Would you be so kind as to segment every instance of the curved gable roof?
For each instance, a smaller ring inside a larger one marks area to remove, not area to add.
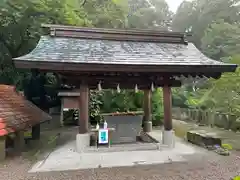
[[[52,25],[50,28],[50,36],[42,36],[36,48],[28,54],[14,59],[15,66],[21,68],[36,68],[50,70],[77,70],[78,66],[80,71],[85,70],[90,72],[94,65],[98,66],[94,70],[104,71],[111,71],[111,69],[106,67],[114,66],[116,71],[117,67],[124,67],[122,71],[133,69],[137,67],[144,71],[169,72],[202,72],[234,72],[237,66],[233,64],[228,64],[210,59],[202,53],[191,43],[186,42],[184,33],[165,32],[161,32],[142,30],[136,31],[138,30],[120,30],[106,29],[108,30],[94,28],[90,29],[65,26],[56,26]]]

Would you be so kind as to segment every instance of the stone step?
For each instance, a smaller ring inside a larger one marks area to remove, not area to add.
[[[192,143],[200,146],[209,146],[220,145],[220,146],[222,145],[221,138],[219,137],[214,133],[210,133],[206,131],[202,130],[191,130],[193,131],[188,131],[187,134],[187,140]]]
[[[113,145],[109,147],[102,147],[96,148],[98,147],[92,147],[88,148],[85,152],[112,152],[129,151],[140,151],[153,150],[157,150],[159,149],[159,145],[156,143],[140,143],[138,144],[125,144],[117,145]]]

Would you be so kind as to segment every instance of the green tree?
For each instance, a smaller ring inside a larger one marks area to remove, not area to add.
[[[214,1],[208,0],[195,0],[191,1],[184,1],[178,9],[173,19],[172,25],[172,29],[176,31],[185,31],[193,33],[193,37],[188,40],[192,41],[207,56],[216,60],[230,62],[238,62],[239,56],[239,43],[238,39],[240,31],[239,20],[240,5],[239,0],[218,0]],[[206,108],[223,112],[237,113],[238,105],[238,79],[239,68],[236,73],[229,73],[223,74],[219,80],[208,80],[204,79],[200,81],[199,80],[190,82],[192,80],[183,81],[185,92],[180,92],[186,99],[185,103],[188,107],[205,109]]]
[[[57,92],[56,91],[60,86],[59,81],[49,83],[52,78],[49,78],[49,74],[43,74],[35,71],[29,72],[22,72],[16,69],[15,68],[12,63],[12,58],[26,54],[36,47],[38,41],[43,32],[41,28],[41,23],[46,23],[83,26],[110,27],[123,27],[125,22],[125,11],[113,1],[106,1],[102,2],[94,0],[88,0],[83,7],[81,2],[77,0],[2,0],[0,3],[0,21],[1,25],[0,30],[0,46],[1,50],[0,55],[0,65],[1,69],[0,76],[1,83],[17,85],[19,89],[23,89],[27,99],[31,101],[42,109],[46,110],[50,107],[58,104]],[[34,138],[39,138],[40,126],[38,125],[33,128],[33,134]],[[93,111],[90,115],[94,116]]]
[[[185,104],[192,108],[206,109],[216,111],[222,112],[230,114],[240,115],[240,105],[239,107],[240,99],[240,90],[239,92],[240,84],[240,68],[237,68],[237,71],[233,73],[227,73],[223,74],[221,78],[217,80],[210,79],[208,83],[209,83],[208,88],[202,88],[193,93],[189,93]],[[240,56],[238,55],[234,55],[230,60],[230,62],[236,64],[240,64]]]
[[[226,22],[232,24],[239,22],[240,18],[239,10],[240,10],[238,2],[240,1],[238,0],[213,0],[215,1],[209,0],[195,0],[191,1],[185,1],[181,4],[173,18],[172,26],[173,30],[180,31],[187,31],[192,33],[194,38],[190,39],[195,43],[197,47],[201,48],[201,39],[204,35],[204,31],[213,23],[220,19],[222,19]]]
[[[212,84],[211,93],[209,93],[209,97],[213,98],[215,102],[211,108],[213,108],[219,111],[227,113],[232,113],[238,115],[240,115],[240,105],[239,107],[240,101],[240,68],[237,68],[236,72],[234,73],[225,73],[219,80],[211,81]],[[240,65],[240,55],[236,55],[231,58],[230,62],[236,64]]]
[[[128,16],[128,27],[132,28],[155,29],[167,30],[169,28],[172,17],[172,14],[169,9],[168,5],[165,0],[150,0],[149,3],[141,3],[139,6],[132,10]],[[130,2],[130,6],[136,6],[135,4],[131,4],[131,2]],[[132,3],[136,3],[134,2],[132,2]]]
[[[22,83],[23,73],[15,69],[12,63],[12,58],[26,54],[34,48],[40,37],[43,33],[41,27],[41,23],[46,23],[70,25],[105,27],[124,27],[125,19],[125,11],[123,7],[110,0],[102,2],[95,0],[87,0],[84,6],[82,6],[81,1],[75,0],[2,0],[0,3],[0,21],[1,25],[0,30],[0,45],[1,49],[0,56],[1,77],[0,79],[2,83],[21,85]]]
[[[201,40],[201,48],[206,55],[212,58],[219,60],[222,58],[226,57],[230,57],[231,55],[236,54],[239,52],[240,47],[240,43],[238,38],[240,35],[240,24],[230,24],[226,22],[225,23],[222,19],[212,24],[205,30],[205,34]]]

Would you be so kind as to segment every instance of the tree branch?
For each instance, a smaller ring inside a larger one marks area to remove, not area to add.
[[[87,0],[84,0],[82,4],[80,5],[83,6],[85,5]]]

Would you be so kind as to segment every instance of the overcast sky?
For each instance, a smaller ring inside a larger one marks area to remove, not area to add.
[[[176,12],[176,11],[178,7],[182,2],[184,0],[166,0],[166,1],[168,4],[171,11]]]

